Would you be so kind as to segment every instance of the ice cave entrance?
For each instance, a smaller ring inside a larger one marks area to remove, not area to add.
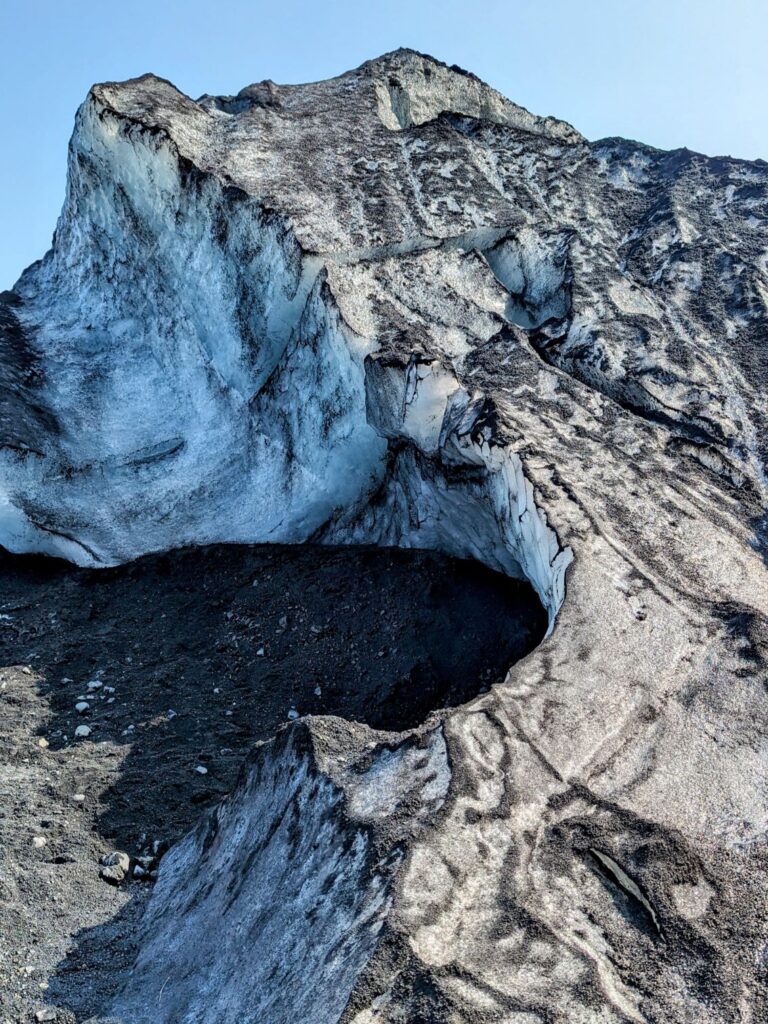
[[[436,709],[464,704],[503,678],[510,666],[536,646],[547,632],[548,616],[532,587],[477,563],[423,550],[364,546],[270,545],[218,545],[151,555],[115,568],[85,569],[48,557],[0,555],[0,605],[34,608],[35,649],[53,716],[45,731],[55,746],[86,720],[93,739],[129,746],[114,793],[105,795],[104,828],[124,842],[132,841],[133,799],[147,803],[144,829],[178,837],[198,819],[201,810],[230,791],[248,751],[296,716],[330,714],[393,732],[419,725]],[[4,664],[22,663],[28,656],[29,636],[9,629],[3,643]],[[106,685],[86,694],[90,707],[84,718],[74,708],[90,678]],[[147,778],[153,779],[153,801],[145,802]]]

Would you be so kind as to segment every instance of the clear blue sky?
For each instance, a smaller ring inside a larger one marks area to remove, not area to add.
[[[150,71],[169,79],[189,95],[236,92],[246,84],[266,78],[285,83],[316,80],[334,75],[399,46],[409,46],[469,69],[536,114],[554,114],[571,122],[591,139],[620,134],[666,148],[684,146],[709,153],[768,159],[768,0],[441,0],[379,0],[219,0],[0,0],[0,129],[3,133],[0,166],[0,289],[11,286],[23,268],[47,250],[63,196],[66,146],[76,109],[92,82],[128,78]]]

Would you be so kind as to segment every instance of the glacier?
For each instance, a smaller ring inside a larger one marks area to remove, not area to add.
[[[153,551],[218,542],[373,544],[440,549],[531,581],[549,615],[549,636],[493,690],[404,734],[383,734],[324,717],[295,723],[255,751],[234,793],[169,854],[145,919],[138,962],[104,1019],[159,1022],[305,1019],[313,1024],[394,1024],[406,1021],[756,1023],[767,1013],[768,888],[765,884],[768,625],[765,390],[768,328],[768,165],[608,139],[591,143],[565,122],[530,114],[467,72],[403,49],[328,81],[293,87],[260,82],[234,96],[190,98],[156,76],[94,86],[78,113],[70,147],[65,204],[50,251],[0,298],[0,544],[14,552],[41,552],[91,566],[111,566]],[[168,982],[163,950],[179,967]],[[283,902],[262,900],[280,884]]]

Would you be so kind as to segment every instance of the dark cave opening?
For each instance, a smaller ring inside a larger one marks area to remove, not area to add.
[[[547,629],[547,616],[531,586],[471,562],[427,551],[364,547],[218,545],[149,556],[119,567],[92,571],[42,557],[1,555],[0,614],[8,615],[0,635],[2,665],[31,664],[51,713],[44,735],[54,749],[85,742],[74,735],[79,725],[91,730],[86,742],[104,745],[104,776],[98,814],[99,832],[118,845],[130,848],[145,834],[173,841],[191,826],[203,810],[231,790],[247,750],[296,716],[334,715],[397,732],[418,725],[434,710],[462,704],[502,679],[509,667],[539,643]]]

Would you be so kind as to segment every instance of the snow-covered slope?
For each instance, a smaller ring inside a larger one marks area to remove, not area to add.
[[[372,1024],[405,1020],[751,1022],[768,1012],[764,968],[768,890],[765,884],[768,590],[765,535],[768,336],[768,165],[650,148],[618,139],[589,143],[568,125],[518,108],[473,76],[410,51],[397,51],[330,81],[302,86],[252,85],[235,97],[191,99],[155,76],[94,87],[76,117],[64,207],[52,249],[0,302],[0,544],[99,565],[191,542],[324,540],[438,547],[531,579],[550,613],[550,638],[488,696],[445,717],[447,798],[398,834],[399,859],[379,904],[365,852],[337,854],[356,895],[338,922],[317,892],[312,898],[327,924],[324,952],[348,963],[293,994],[258,989],[275,1023],[311,1003],[318,1020]],[[190,920],[161,883],[147,927],[147,949],[161,948],[165,913],[177,915],[185,965],[159,1011],[137,972],[119,1006],[124,1020],[236,1020],[244,1005],[223,944],[212,944],[206,962],[223,989],[206,1014],[191,997],[189,956],[216,916],[210,905]],[[332,819],[322,843],[377,843],[349,785],[382,750],[375,737],[339,753],[332,771],[321,757],[299,767],[291,744],[256,753],[318,782]],[[194,891],[198,836],[171,860]],[[371,897],[382,924],[375,942],[354,909]],[[290,797],[271,781],[256,803],[269,816]],[[320,835],[297,780],[298,830]],[[267,957],[271,941],[262,916],[255,932],[253,956]],[[353,951],[338,952],[338,933],[361,928]],[[271,886],[270,862],[258,863],[253,884]],[[240,845],[238,813],[220,823]],[[232,798],[247,816],[251,782]],[[306,946],[305,921],[294,917],[297,950]],[[313,723],[314,746],[335,724]],[[297,870],[293,891],[314,878]]]

